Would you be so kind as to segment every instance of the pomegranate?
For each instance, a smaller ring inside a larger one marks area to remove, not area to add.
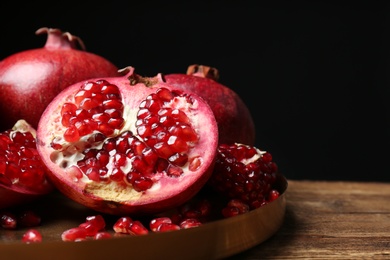
[[[215,161],[218,139],[218,129],[214,115],[208,104],[198,95],[175,89],[163,81],[161,74],[151,77],[143,77],[134,73],[134,67],[128,67],[120,71],[124,74],[116,77],[90,79],[71,85],[59,94],[48,106],[42,116],[38,126],[37,142],[38,150],[44,162],[50,170],[49,176],[58,189],[71,199],[97,211],[114,215],[155,213],[170,209],[182,204],[195,195],[205,184],[211,175]]]
[[[19,120],[13,128],[0,133],[0,209],[6,208],[31,201],[49,193],[54,190],[54,187],[46,177],[47,169],[41,160],[36,148],[36,130],[24,120]]]
[[[94,77],[115,76],[119,75],[117,67],[109,61],[101,56],[86,51],[85,46],[80,38],[74,36],[67,32],[63,33],[58,29],[45,28],[41,28],[35,32],[39,34],[47,33],[47,40],[43,48],[39,48],[22,51],[11,55],[0,61],[0,113],[2,117],[0,124],[0,131],[8,129],[19,119],[24,119],[36,129],[40,117],[48,103],[63,89],[71,84]]]
[[[277,180],[278,168],[277,164],[272,159],[272,155],[268,152],[263,151],[253,146],[237,143],[229,145],[225,144],[219,145],[216,161],[213,174],[207,183],[219,193],[233,200],[228,203],[227,207],[224,211],[236,211],[240,213],[246,212],[249,210],[242,210],[246,207],[243,203],[247,205],[252,209],[260,207],[277,198],[278,192],[273,187]],[[228,215],[224,212],[224,216]]]
[[[202,65],[192,65],[188,67],[186,74],[168,74],[164,75],[164,79],[168,84],[186,91],[191,91],[196,93],[206,100],[213,111],[219,127],[219,143],[231,144],[236,142],[250,145],[254,145],[255,141],[255,127],[252,116],[247,106],[235,91],[218,82],[219,78],[219,71],[215,68]]]
[[[30,243],[38,243],[42,242],[42,235],[38,230],[34,229],[29,229],[23,234],[22,238],[22,242],[25,243],[29,244]]]

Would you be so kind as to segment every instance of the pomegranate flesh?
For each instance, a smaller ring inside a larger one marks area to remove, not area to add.
[[[240,96],[230,88],[218,82],[219,76],[218,69],[202,65],[192,65],[188,67],[186,75],[178,73],[174,74],[168,74],[164,75],[164,80],[169,84],[175,87],[188,91],[194,92],[206,100],[212,109],[218,124],[219,132],[219,143],[233,144],[234,143],[241,143],[250,145],[254,145],[255,141],[255,125],[251,114],[247,106],[243,101]]]
[[[24,119],[28,122],[36,129],[40,117],[48,103],[64,88],[74,83],[91,78],[98,77],[119,76],[118,68],[108,60],[96,54],[86,51],[85,46],[81,39],[67,32],[63,34],[59,29],[41,28],[35,34],[47,34],[47,40],[44,47],[22,51],[11,55],[0,61],[0,113],[2,117],[0,124],[0,132],[12,127],[18,119]]]
[[[49,193],[55,188],[46,177],[47,169],[41,160],[36,148],[36,130],[24,120],[19,120],[12,129],[7,130],[0,133],[0,209],[6,208],[31,201]]]
[[[148,78],[137,75],[132,67],[128,67],[122,71],[124,75],[117,77],[89,79],[70,86],[60,93],[48,106],[42,116],[38,126],[38,150],[44,162],[50,170],[49,176],[60,191],[77,202],[97,211],[114,215],[155,213],[170,209],[182,204],[195,195],[205,184],[211,175],[215,161],[218,139],[218,129],[214,115],[208,104],[198,95],[175,89],[163,81],[161,74]]]

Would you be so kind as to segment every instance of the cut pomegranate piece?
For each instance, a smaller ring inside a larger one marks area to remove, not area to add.
[[[0,209],[14,206],[31,201],[49,193],[54,190],[54,186],[49,181],[46,177],[48,171],[45,165],[42,161],[36,149],[36,131],[24,120],[19,120],[12,129],[0,133]]]
[[[50,170],[49,176],[58,189],[72,199],[88,207],[101,212],[120,215],[156,213],[179,206],[194,196],[204,185],[211,175],[214,166],[218,141],[218,129],[214,115],[208,104],[198,95],[178,90],[164,82],[160,74],[151,78],[142,77],[134,73],[134,68],[129,67],[124,70],[127,74],[120,77],[91,79],[72,85],[58,95],[47,107],[39,123],[38,130],[38,150],[44,162]]]
[[[232,215],[241,214],[248,211],[246,208],[246,204],[252,209],[257,208],[275,199],[276,195],[272,191],[277,178],[278,170],[277,164],[272,159],[272,155],[268,152],[262,151],[253,146],[236,143],[229,145],[225,144],[219,145],[218,150],[217,159],[215,165],[214,172],[208,183],[211,186],[219,193],[230,199],[232,199],[226,209],[224,215]]]

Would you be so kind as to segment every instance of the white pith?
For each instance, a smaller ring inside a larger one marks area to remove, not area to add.
[[[260,149],[256,148],[255,148],[257,152],[253,157],[245,159],[244,158],[241,162],[246,165],[252,163],[256,161],[260,158],[261,158],[264,153],[266,153],[266,151],[261,151]],[[245,144],[235,144],[239,146],[243,145]]]

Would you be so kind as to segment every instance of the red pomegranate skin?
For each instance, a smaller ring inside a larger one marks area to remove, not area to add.
[[[89,135],[75,141],[63,141],[64,128],[61,124],[61,111],[64,103],[73,102],[75,94],[85,82],[98,81],[102,78],[97,78],[84,81],[71,85],[55,97],[45,110],[38,125],[37,136],[37,149],[49,170],[48,176],[59,190],[69,198],[85,206],[100,212],[116,215],[138,215],[153,214],[174,208],[184,203],[197,194],[211,176],[215,161],[218,141],[218,132],[216,120],[210,107],[203,99],[193,93],[183,94],[195,102],[195,112],[190,112],[195,127],[199,136],[195,146],[188,152],[188,164],[181,166],[185,174],[172,178],[163,171],[159,170],[150,175],[156,182],[152,188],[139,192],[130,186],[118,186],[115,181],[102,182],[89,180],[84,174],[82,178],[74,166],[87,157],[83,157],[84,149],[92,146],[104,149],[99,143],[88,143]],[[174,89],[162,80],[161,74],[155,77],[139,80],[140,76],[134,73],[134,68],[127,67],[123,76],[117,77],[105,78],[109,83],[119,87],[124,107],[125,123],[123,128],[118,128],[114,134],[108,136],[105,140],[119,137],[123,140],[122,134],[128,130],[134,133],[138,132],[137,125],[139,121],[136,117],[140,110],[140,106],[149,95],[155,95],[157,90],[163,88]],[[189,170],[191,167],[190,158],[201,158],[199,167],[194,170]],[[139,132],[137,136],[143,142],[147,142]],[[110,163],[98,167],[111,167],[115,163]],[[184,103],[180,101],[173,104],[185,107]],[[110,155],[112,162],[118,153]],[[55,148],[58,141],[61,147],[60,149]],[[128,165],[121,168],[132,170]],[[135,157],[129,157],[130,162]],[[116,152],[121,148],[115,148]]]
[[[5,130],[11,128],[18,119],[24,119],[36,129],[40,117],[49,102],[62,90],[66,87],[74,83],[90,78],[102,76],[118,76],[118,68],[111,62],[105,58],[96,54],[85,51],[85,47],[81,39],[68,33],[63,33],[58,29],[40,28],[35,34],[47,33],[47,40],[44,47],[22,51],[11,55],[0,61],[0,113],[1,117],[0,126],[0,130]]]
[[[194,92],[202,97],[210,106],[214,114],[218,124],[219,136],[219,144],[225,144],[241,143],[243,144],[254,145],[255,141],[255,125],[251,114],[247,106],[239,95],[230,88],[218,82],[219,76],[218,70],[209,66],[199,65],[192,65],[188,67],[187,74],[177,73],[168,74],[164,75],[164,79],[168,84],[180,89]]]

